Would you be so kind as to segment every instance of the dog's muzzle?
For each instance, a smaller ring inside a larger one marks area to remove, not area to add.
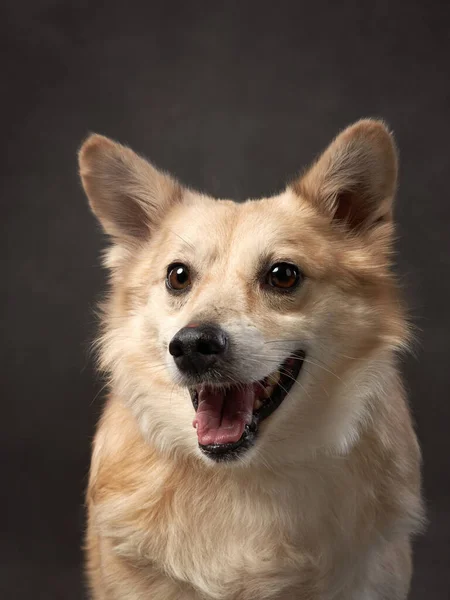
[[[301,349],[295,352],[279,365],[278,369],[260,381],[249,381],[241,382],[227,372],[232,362],[229,339],[225,331],[215,324],[192,324],[183,328],[174,336],[169,345],[169,350],[179,371],[183,374],[187,382],[196,414],[193,424],[197,431],[199,447],[204,454],[216,462],[232,460],[251,447],[255,442],[260,423],[267,418],[280,406],[299,376],[305,355]]]

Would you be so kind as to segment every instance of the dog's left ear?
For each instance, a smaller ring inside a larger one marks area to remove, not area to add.
[[[291,185],[295,193],[315,206],[320,212],[336,222],[340,222],[351,229],[369,228],[378,223],[392,220],[392,206],[396,189],[397,173],[397,154],[395,144],[392,136],[382,121],[366,119],[358,122],[341,132],[307,172]]]

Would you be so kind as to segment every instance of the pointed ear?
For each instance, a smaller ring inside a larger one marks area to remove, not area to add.
[[[349,228],[368,228],[376,223],[392,220],[392,206],[396,189],[397,173],[397,153],[393,138],[382,121],[367,119],[358,122],[341,132],[308,171],[291,186],[295,193],[311,203],[321,212],[335,221],[343,223]]]
[[[150,235],[152,228],[156,227],[170,207],[181,200],[182,188],[178,183],[156,169],[150,164],[131,150],[105,137],[94,134],[85,141],[79,152],[79,166],[81,179],[92,210],[106,232],[117,241],[134,242],[145,239]]]

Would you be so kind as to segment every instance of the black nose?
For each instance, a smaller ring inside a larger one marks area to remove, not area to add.
[[[228,345],[228,339],[226,333],[218,326],[211,324],[201,324],[203,325],[188,326],[183,328],[177,332],[169,344],[169,351],[179,369],[188,374],[200,374],[204,373],[216,363],[219,356],[226,352]]]

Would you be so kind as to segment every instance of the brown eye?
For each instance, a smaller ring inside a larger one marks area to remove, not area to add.
[[[191,284],[191,280],[189,268],[183,264],[178,263],[174,264],[168,266],[166,281],[166,285],[170,290],[177,291],[182,291],[187,289]]]
[[[268,272],[266,278],[266,283],[272,287],[277,288],[281,291],[289,291],[296,287],[302,278],[300,271],[295,265],[288,263],[281,262],[273,265]]]

